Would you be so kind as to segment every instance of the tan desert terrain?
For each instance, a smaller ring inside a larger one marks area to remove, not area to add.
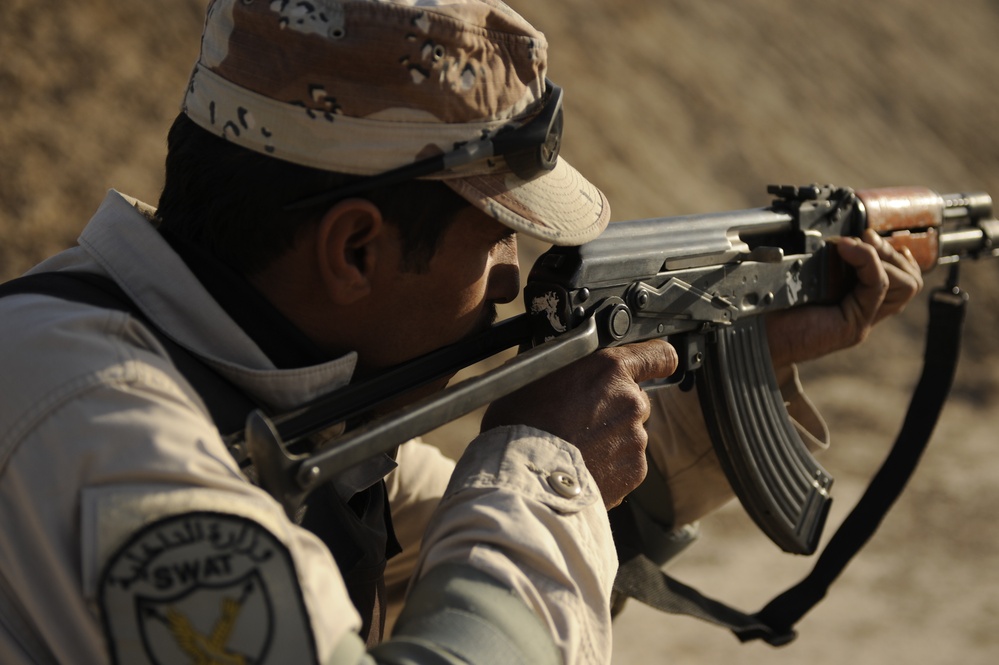
[[[766,206],[766,184],[823,182],[856,188],[918,184],[942,192],[999,190],[999,3],[994,0],[840,0],[834,3],[751,0],[694,3],[680,0],[512,0],[512,5],[548,34],[552,78],[567,90],[565,156],[609,195],[617,220]],[[999,390],[999,262],[965,267],[962,281],[972,297],[962,362],[953,395],[920,470],[875,539],[834,586],[829,597],[799,624],[800,639],[783,649],[738,644],[732,636],[691,619],[667,617],[632,603],[618,620],[614,663],[728,663],[990,665],[999,661]],[[11,277],[72,242],[110,186],[155,203],[161,182],[166,135],[198,48],[204,0],[4,0],[0,5],[0,278]],[[802,368],[809,392],[831,424],[834,445],[822,461],[837,478],[830,533],[854,502],[894,436],[918,373],[926,310],[923,296],[904,315],[880,327],[864,346]],[[669,568],[676,576],[749,611],[809,571],[813,561],[782,554],[759,533],[735,504],[704,521],[702,538]],[[467,419],[436,433],[442,447],[455,452],[477,427]],[[539,247],[524,246],[524,263],[532,261]]]

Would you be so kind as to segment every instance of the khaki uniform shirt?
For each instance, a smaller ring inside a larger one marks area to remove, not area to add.
[[[30,293],[0,299],[0,599],[0,663],[107,662],[113,652],[120,662],[139,662],[143,653],[179,659],[196,647],[237,649],[272,662],[324,662],[345,634],[361,625],[330,554],[314,535],[290,523],[277,503],[242,474],[222,442],[199,396],[175,370],[157,339],[129,315]],[[610,531],[600,496],[574,447],[543,432],[519,427],[491,431],[474,441],[452,475],[453,463],[416,441],[404,447],[397,471],[389,458],[376,459],[352,476],[359,489],[387,477],[393,516],[405,552],[387,573],[388,582],[398,587],[414,573],[418,576],[445,562],[468,562],[515,590],[549,628],[567,663],[606,663],[610,652],[609,593],[616,565]],[[278,371],[208,295],[132,201],[112,191],[80,237],[79,246],[42,263],[36,270],[83,270],[110,275],[160,328],[255,398],[279,411],[348,383],[355,361],[352,354],[315,367]],[[584,490],[577,497],[562,497],[545,478],[556,471],[574,474]]]

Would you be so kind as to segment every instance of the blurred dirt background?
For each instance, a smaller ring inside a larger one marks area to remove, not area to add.
[[[618,220],[766,206],[766,184],[822,182],[854,187],[924,185],[941,192],[985,190],[999,196],[999,3],[994,0],[840,0],[834,3],[751,0],[694,3],[680,0],[512,0],[512,5],[546,33],[551,45],[551,77],[567,90],[565,156],[607,192]],[[618,621],[614,662],[839,663],[991,664],[999,661],[999,465],[995,452],[999,428],[999,356],[995,348],[999,303],[999,264],[987,262],[965,268],[962,281],[972,297],[963,361],[953,395],[920,470],[875,539],[845,573],[824,602],[801,622],[799,640],[779,650],[757,644],[741,646],[729,635],[691,619],[667,617],[632,603]],[[161,183],[165,138],[198,48],[204,0],[4,0],[0,5],[0,278],[11,277],[72,242],[110,186],[155,203]],[[822,460],[837,478],[830,532],[853,504],[894,437],[919,370],[926,299],[922,298],[901,317],[882,326],[865,346],[802,368],[811,394],[833,427],[834,447]],[[813,560],[783,555],[753,527],[736,504],[705,521],[700,542],[669,567],[676,576],[747,610],[754,610],[809,571]],[[438,432],[443,447],[454,451],[476,426],[469,419]],[[525,245],[523,261],[528,265],[540,248]]]

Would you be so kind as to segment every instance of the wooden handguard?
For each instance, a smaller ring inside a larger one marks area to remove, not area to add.
[[[895,187],[859,190],[855,193],[863,205],[867,226],[886,239],[896,250],[909,249],[923,272],[927,271],[936,266],[940,253],[940,234],[945,206],[943,196],[929,189],[920,187]]]

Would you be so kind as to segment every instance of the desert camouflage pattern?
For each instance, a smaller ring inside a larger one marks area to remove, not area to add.
[[[302,165],[356,175],[373,175],[452,149],[457,144],[489,136],[511,124],[519,125],[539,111],[544,99],[548,49],[545,37],[511,9],[495,0],[214,0],[208,8],[201,51],[184,99],[183,111],[200,126],[247,148]],[[561,158],[555,169],[527,182],[513,175],[500,159],[485,159],[436,176],[483,211],[516,230],[558,244],[576,244],[596,237],[610,218],[606,197]]]

